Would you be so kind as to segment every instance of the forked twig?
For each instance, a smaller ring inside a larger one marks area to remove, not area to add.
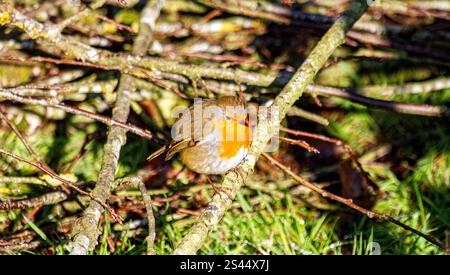
[[[305,141],[301,140],[297,140],[289,138],[279,136],[275,136],[281,141],[283,141],[290,144],[299,146],[305,149],[309,152],[317,154],[320,154],[320,151],[316,148],[312,146],[308,143]]]
[[[356,165],[358,169],[364,176],[375,190],[375,191],[379,191],[378,185],[374,182],[369,174],[365,170],[362,165],[359,161],[355,152],[349,145],[342,141],[338,139],[328,137],[321,135],[310,133],[302,131],[294,130],[282,127],[280,127],[280,131],[294,135],[299,136],[307,137],[318,140],[333,144],[342,148],[348,154],[350,158]]]
[[[450,248],[445,246],[444,244],[433,238],[385,214],[382,214],[368,210],[362,207],[355,204],[352,199],[347,199],[334,194],[320,188],[292,172],[290,169],[282,164],[266,153],[262,153],[263,156],[269,160],[272,164],[276,166],[289,175],[295,180],[299,183],[316,192],[323,196],[339,202],[348,206],[372,219],[373,218],[384,221],[388,221],[397,225],[408,231],[412,232],[417,235],[425,239],[431,243],[437,246],[444,251],[449,252]]]

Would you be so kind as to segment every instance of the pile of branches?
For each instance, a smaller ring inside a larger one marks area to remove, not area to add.
[[[22,155],[0,146],[0,156],[12,166],[23,163],[34,168],[32,176],[22,177],[8,176],[11,168],[0,168],[2,182],[26,183],[44,186],[47,192],[36,197],[0,200],[0,210],[33,209],[22,221],[26,225],[44,205],[54,205],[76,200],[83,211],[64,228],[60,228],[64,235],[71,231],[70,254],[86,254],[95,249],[100,232],[98,226],[108,215],[113,223],[125,223],[130,211],[110,192],[135,187],[141,191],[146,211],[142,215],[148,227],[148,254],[154,254],[153,244],[156,234],[153,206],[177,200],[185,193],[177,193],[170,197],[152,198],[154,175],[164,170],[168,174],[175,169],[169,164],[146,164],[130,177],[117,179],[116,175],[122,147],[126,144],[127,133],[149,141],[149,148],[155,148],[168,142],[171,121],[167,114],[175,104],[189,105],[195,97],[215,98],[225,95],[243,95],[249,102],[279,107],[280,116],[276,123],[261,121],[257,126],[250,154],[240,166],[241,173],[227,173],[221,184],[227,192],[216,189],[207,206],[199,206],[196,211],[180,205],[174,218],[193,217],[191,229],[174,250],[174,254],[194,254],[204,243],[208,234],[220,221],[226,210],[234,206],[233,200],[252,175],[257,161],[261,155],[299,183],[327,198],[338,201],[370,217],[392,222],[417,234],[443,249],[449,251],[445,245],[389,216],[371,211],[349,198],[340,197],[308,181],[263,150],[268,140],[281,132],[294,136],[320,140],[340,147],[367,182],[367,192],[379,193],[377,185],[364,170],[352,148],[339,140],[290,128],[278,128],[278,122],[284,122],[286,116],[299,118],[324,126],[329,124],[328,118],[321,114],[334,107],[329,98],[343,98],[373,108],[380,108],[411,115],[445,117],[449,115],[448,107],[392,101],[391,96],[423,93],[450,88],[450,77],[438,77],[426,81],[386,86],[336,87],[337,80],[330,77],[314,80],[319,72],[347,60],[397,60],[444,68],[450,66],[448,21],[450,17],[450,8],[447,1],[352,1],[342,0],[292,1],[216,0],[183,1],[179,0],[119,1],[111,0],[81,1],[31,1],[0,1],[0,117],[2,129],[14,133],[26,149],[27,155]],[[99,138],[103,133],[94,132],[86,137],[82,147],[72,160],[60,167],[48,164],[27,139],[39,128],[31,122],[25,130],[19,124],[22,117],[31,117],[41,123],[82,117],[73,123],[81,129],[97,122],[107,126],[100,171],[95,182],[84,182],[71,172],[91,141]],[[0,252],[37,248],[48,244],[33,240],[35,232],[20,231],[21,225],[14,234],[0,240]],[[281,142],[300,146],[313,153],[318,150],[302,140],[279,136]],[[191,178],[197,184],[185,192],[198,192],[198,182],[205,179],[185,170],[183,176]],[[320,111],[313,111],[293,105],[305,94],[313,100],[304,106]]]

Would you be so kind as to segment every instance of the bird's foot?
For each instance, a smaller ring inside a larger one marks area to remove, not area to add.
[[[233,197],[230,192],[233,191],[229,188],[223,187],[218,185],[211,180],[208,176],[206,176],[208,180],[208,181],[211,185],[216,195],[217,194],[224,194],[226,195],[228,199],[232,200],[232,196]]]

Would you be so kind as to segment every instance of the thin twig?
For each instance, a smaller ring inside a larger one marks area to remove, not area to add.
[[[329,121],[325,118],[321,116],[311,112],[306,111],[295,106],[292,106],[287,113],[288,116],[296,116],[301,117],[308,120],[315,122],[322,125],[327,126],[329,125]]]
[[[301,140],[297,140],[289,138],[278,136],[275,137],[277,138],[281,141],[287,142],[287,143],[299,146],[305,149],[309,152],[317,154],[320,154],[320,151],[316,148],[312,146],[305,141]]]
[[[63,192],[58,191],[49,193],[36,197],[28,199],[16,200],[12,200],[0,201],[0,210],[22,209],[31,208],[36,206],[47,205],[53,205],[62,202],[68,198],[67,194]]]
[[[152,206],[152,202],[151,198],[143,181],[140,178],[139,183],[139,188],[143,197],[144,204],[146,209],[148,222],[148,231],[149,229],[148,235],[146,239],[147,245],[147,255],[155,255],[154,247],[154,243],[156,235],[155,222],[155,218],[153,212]]]
[[[49,107],[59,109],[69,113],[86,117],[103,123],[109,126],[118,126],[130,132],[145,138],[151,140],[155,141],[159,143],[166,143],[155,136],[149,131],[127,123],[121,121],[81,109],[74,107],[61,103],[56,102],[53,100],[48,100],[22,96],[15,94],[11,93],[8,89],[0,89],[0,98],[4,98],[9,100],[23,103],[28,104],[37,105],[45,107]]]
[[[415,94],[419,94],[443,90],[450,88],[450,77],[437,77],[439,78],[423,81],[407,83],[400,85],[374,86],[367,86],[355,89],[355,93],[367,96],[368,95],[378,95],[387,96],[392,95]]]
[[[86,147],[97,137],[97,132],[93,132],[95,133],[90,134],[85,137],[82,145],[79,151],[64,171],[64,173],[70,173],[70,172],[76,164],[82,157],[86,152],[87,151]]]
[[[25,147],[28,152],[34,159],[36,161],[39,163],[43,164],[40,157],[39,156],[33,149],[26,140],[22,133],[18,130],[14,123],[11,122],[3,112],[1,108],[0,109],[0,120],[3,120],[13,131]]]
[[[380,191],[378,186],[368,173],[363,167],[358,159],[357,155],[351,146],[350,146],[341,140],[320,135],[307,132],[289,129],[284,127],[280,127],[280,131],[294,135],[299,136],[307,137],[318,140],[333,144],[342,148],[347,153],[350,158],[356,165],[358,169],[365,177],[370,185],[374,188],[376,192]]]
[[[368,210],[362,207],[355,204],[352,199],[347,199],[336,195],[318,187],[292,172],[290,169],[282,164],[266,153],[261,154],[266,158],[273,164],[289,175],[299,183],[316,192],[323,196],[339,202],[346,205],[370,218],[375,218],[384,221],[388,221],[397,225],[408,231],[412,232],[417,235],[425,239],[431,243],[437,246],[444,251],[449,252],[450,248],[445,246],[444,244],[436,240],[430,236],[423,233],[385,214],[382,214]]]
[[[349,92],[342,89],[335,88],[316,85],[309,85],[308,88],[308,92],[312,94],[322,95],[327,96],[334,96],[351,100],[365,105],[378,107],[384,109],[393,110],[397,112],[402,113],[426,116],[432,116],[437,117],[450,115],[450,111],[447,107],[443,106],[435,106],[424,104],[403,103],[383,100],[370,98],[360,95]]]
[[[59,176],[51,170],[49,170],[47,165],[43,165],[24,158],[6,150],[0,147],[0,153],[6,155],[15,159],[19,161],[24,162],[38,169],[48,175],[53,179],[57,180],[75,190],[79,193],[85,195],[89,197],[94,201],[100,204],[109,211],[112,218],[117,221],[121,222],[122,219],[109,205],[102,201],[97,197],[81,189],[75,185],[76,183],[65,179]]]

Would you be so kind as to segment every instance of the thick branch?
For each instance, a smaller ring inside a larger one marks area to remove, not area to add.
[[[126,142],[126,129],[116,126],[112,126],[109,131],[106,143],[104,147],[104,156],[97,183],[93,191],[94,195],[104,201],[106,201],[109,195],[117,169],[121,148]],[[76,222],[73,231],[74,240],[71,253],[73,255],[86,255],[88,251],[94,249],[99,235],[98,224],[101,215],[104,209],[98,202],[91,201],[87,209],[83,212],[83,216]],[[148,2],[141,15],[140,26],[140,32],[134,44],[133,51],[133,55],[145,55],[147,49],[151,41],[149,37],[159,14],[163,0],[156,0]],[[135,90],[133,78],[127,74],[121,77],[115,106],[113,110],[113,115],[111,119],[125,123],[128,118],[131,103],[130,96]]]

